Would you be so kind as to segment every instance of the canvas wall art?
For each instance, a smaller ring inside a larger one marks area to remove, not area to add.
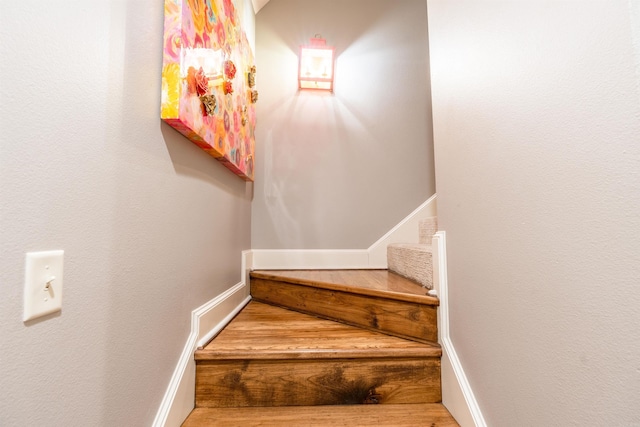
[[[220,161],[228,168],[244,180],[254,181],[255,122],[255,110],[258,94],[255,88],[256,72],[253,53],[241,24],[240,14],[232,0],[165,0],[164,45],[162,83],[161,118],[195,144]]]

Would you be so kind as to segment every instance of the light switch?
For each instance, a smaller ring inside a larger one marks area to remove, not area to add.
[[[25,274],[24,301],[24,308],[23,321],[27,321],[56,312],[61,310],[62,306],[63,278],[63,266],[64,250],[54,250],[56,251],[33,252],[26,253]]]

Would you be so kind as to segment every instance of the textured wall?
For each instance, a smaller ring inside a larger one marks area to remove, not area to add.
[[[640,3],[636,1],[527,1],[511,2],[428,0],[439,224],[447,233],[452,338],[489,426],[640,426],[640,410],[637,399],[640,394],[640,287],[640,141]]]
[[[152,422],[189,332],[191,311],[240,281],[241,250],[249,248],[251,187],[159,120],[163,13],[163,2],[105,0],[49,2],[29,0],[17,2],[3,1],[0,17],[0,230],[0,426],[147,426]],[[63,313],[24,325],[22,307],[25,251],[65,249]]]
[[[367,248],[434,193],[433,149],[431,127],[426,6],[424,0],[325,0],[271,0],[256,16],[257,61],[260,98],[257,108],[256,190],[252,208],[252,246],[257,249],[348,249]],[[300,45],[319,32],[337,51],[335,94],[331,95],[297,90],[297,57]]]

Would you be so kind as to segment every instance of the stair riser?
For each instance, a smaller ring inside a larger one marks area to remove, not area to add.
[[[387,255],[388,269],[391,271],[416,282],[429,289],[433,289],[433,276],[432,253],[424,250],[400,245],[396,246],[390,245],[387,250],[388,256]]]
[[[441,401],[440,384],[440,360],[436,358],[418,359],[389,359],[371,360],[353,359],[297,361],[288,360],[280,361],[224,361],[198,362],[196,369],[196,407],[301,406],[327,405],[436,403]]]
[[[411,302],[394,300],[333,290],[317,288],[286,282],[251,278],[251,293],[254,300],[276,305],[283,307],[383,333],[422,342],[437,342],[437,312],[435,306]]]

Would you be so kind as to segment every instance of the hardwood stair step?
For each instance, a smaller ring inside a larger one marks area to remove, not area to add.
[[[385,270],[264,270],[251,272],[250,277],[251,294],[255,300],[287,308],[379,332],[410,339],[425,343],[437,341],[437,309],[439,300],[427,294],[428,290],[407,278]]]
[[[209,344],[195,353],[195,361],[201,361],[215,359],[219,360],[252,359],[303,359],[356,358],[360,357],[375,358],[402,357],[440,357],[442,353],[440,345],[433,343],[424,344],[371,331],[262,303],[252,301]]]
[[[369,405],[347,406],[319,406],[238,408],[196,408],[182,425],[184,427],[258,427],[293,427],[297,426],[314,427],[325,427],[329,426],[338,427],[414,427],[418,426],[435,427],[458,427],[459,425],[442,404],[406,404],[402,405]]]
[[[440,364],[441,348],[436,344],[423,344],[338,323],[289,310],[252,301],[220,334],[203,349],[196,352],[196,407],[294,406],[328,405],[374,403],[433,403],[441,401],[440,382]]]

